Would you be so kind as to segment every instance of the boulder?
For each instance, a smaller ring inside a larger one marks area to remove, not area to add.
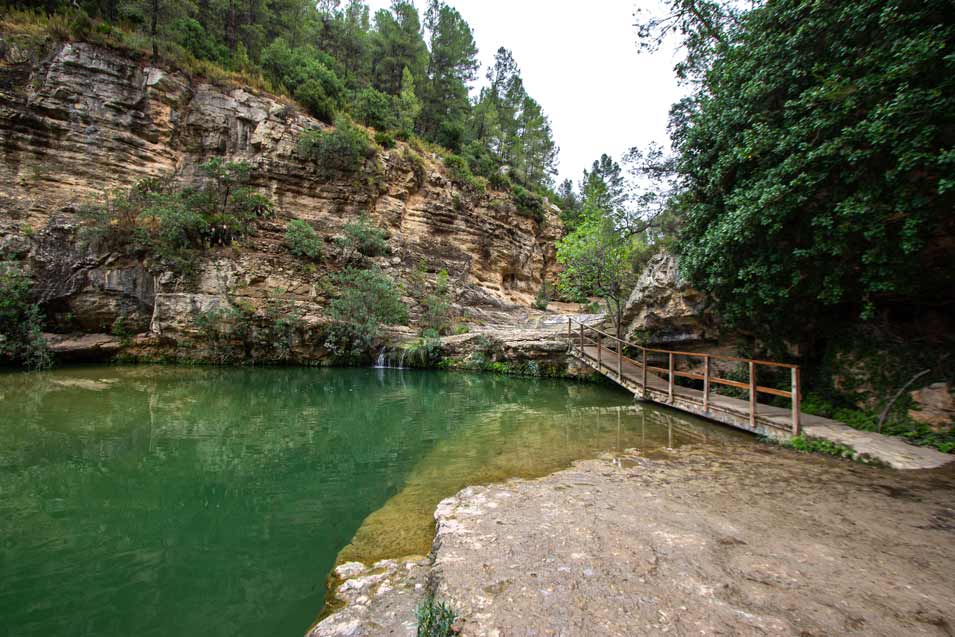
[[[937,382],[914,391],[910,394],[916,408],[909,411],[909,416],[918,422],[926,424],[937,430],[952,426],[955,422],[955,400],[952,393],[952,387],[949,383]]]

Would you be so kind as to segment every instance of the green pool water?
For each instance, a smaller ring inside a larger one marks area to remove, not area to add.
[[[338,557],[365,560],[427,552],[433,530],[431,515],[437,502],[469,484],[545,474],[580,458],[633,447],[649,450],[692,442],[720,443],[734,432],[655,408],[633,408],[629,394],[609,387],[568,382],[453,373],[360,369],[221,369],[146,366],[71,368],[42,373],[2,373],[0,381],[0,636],[302,636],[323,607],[327,577]]]

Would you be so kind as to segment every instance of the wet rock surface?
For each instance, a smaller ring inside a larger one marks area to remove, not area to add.
[[[344,603],[345,607],[317,623],[308,633],[308,637],[372,637],[387,635],[415,637],[417,626],[414,609],[424,594],[429,567],[427,558],[411,558],[400,560],[382,560],[370,566],[357,562],[349,562],[336,567],[334,578],[341,583],[335,587],[335,597],[338,603]]]
[[[950,592],[955,588],[955,473],[950,469],[903,473],[765,446],[712,449],[691,446],[649,457],[636,456],[580,462],[572,468],[541,479],[465,489],[439,505],[430,579],[439,599],[447,600],[464,618],[462,635],[661,635],[665,634],[800,635],[951,635],[955,608]],[[412,612],[416,600],[409,598],[406,614]]]

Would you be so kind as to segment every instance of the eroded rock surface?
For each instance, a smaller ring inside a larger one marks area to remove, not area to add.
[[[705,296],[690,286],[679,274],[678,262],[675,256],[666,252],[661,252],[653,257],[643,271],[626,304],[623,318],[624,332],[628,337],[658,345],[666,344],[695,343],[715,340],[718,336],[716,320],[707,310]]]
[[[950,593],[955,587],[955,510],[951,497],[955,476],[950,469],[907,474],[774,448],[729,445],[722,448],[687,447],[655,456],[579,462],[573,468],[541,479],[466,489],[439,505],[430,579],[439,599],[447,600],[463,618],[463,636],[558,635],[564,636],[697,634],[766,635],[951,635],[955,606]],[[408,598],[408,613],[417,601]]]
[[[955,398],[953,398],[952,387],[949,383],[939,382],[911,392],[911,397],[916,407],[908,412],[911,418],[937,429],[951,426],[955,421]]]
[[[427,288],[440,270],[447,270],[457,311],[476,322],[495,322],[523,316],[544,280],[554,278],[554,243],[560,232],[559,212],[547,205],[541,221],[521,215],[505,192],[474,193],[454,183],[439,157],[426,153],[416,159],[405,143],[378,152],[375,174],[329,174],[297,152],[297,140],[305,129],[326,127],[281,98],[239,87],[218,86],[128,54],[83,43],[50,43],[43,50],[24,50],[12,44],[0,48],[0,208],[0,259],[16,259],[33,275],[36,295],[57,333],[147,333],[155,340],[131,352],[196,357],[203,353],[193,345],[197,314],[227,303],[261,308],[275,294],[294,303],[310,331],[321,328],[329,293],[323,278],[342,267],[331,261],[313,265],[291,255],[283,243],[286,224],[293,219],[305,219],[317,230],[331,255],[344,225],[365,216],[388,233],[389,253],[372,261],[408,289],[423,264]],[[250,163],[254,188],[270,196],[280,214],[273,220],[261,223],[255,236],[235,246],[210,248],[192,277],[171,271],[157,260],[113,253],[93,241],[80,241],[78,211],[85,205],[103,203],[111,191],[127,189],[145,177],[169,176],[184,187],[196,182],[201,164],[214,156]],[[320,360],[326,353],[305,337],[292,344],[298,360]],[[413,319],[421,312],[416,299],[407,298]]]
[[[343,609],[330,615],[315,625],[308,633],[308,637],[375,637],[387,635],[398,637],[415,637],[417,630],[415,608],[418,602],[424,595],[429,566],[428,558],[412,558],[399,560],[382,560],[370,566],[357,562],[349,562],[336,567],[335,579],[340,582],[335,588],[334,595],[338,603],[346,604]]]

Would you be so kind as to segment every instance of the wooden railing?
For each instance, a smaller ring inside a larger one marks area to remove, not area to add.
[[[751,428],[755,428],[757,412],[757,395],[760,393],[788,398],[791,402],[791,422],[793,435],[800,435],[800,370],[798,365],[761,360],[646,347],[620,339],[615,336],[568,317],[568,338],[573,342],[577,341],[582,355],[586,353],[584,348],[586,341],[596,345],[598,369],[616,371],[618,379],[623,379],[623,360],[640,367],[642,378],[638,381],[646,393],[648,372],[655,372],[666,376],[668,401],[673,402],[675,378],[680,377],[703,382],[703,412],[710,412],[711,394],[711,385],[722,385],[747,390],[749,398],[749,420]],[[761,366],[790,369],[791,387],[789,391],[757,384],[757,369]],[[716,377],[711,369],[711,360],[744,363],[748,370],[748,382]],[[674,363],[675,356],[703,359],[703,373],[675,370]],[[666,355],[668,364],[666,368],[650,365],[646,362],[648,353]],[[603,361],[604,339],[610,340],[615,354],[606,366]],[[623,355],[624,347],[640,351],[640,361]],[[579,327],[578,334],[574,334],[574,323]]]

